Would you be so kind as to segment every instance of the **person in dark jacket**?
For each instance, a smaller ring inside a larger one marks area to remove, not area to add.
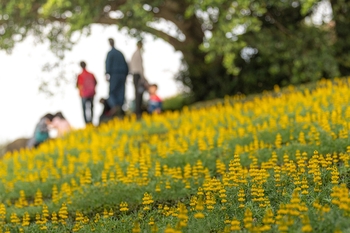
[[[114,47],[114,40],[110,38],[109,41],[111,48],[107,55],[106,62],[106,75],[107,81],[108,79],[110,83],[109,90],[109,98],[106,100],[111,108],[110,114],[115,115],[120,115],[122,112],[122,105],[124,104],[125,92],[125,88],[126,78],[128,74],[128,66],[122,53]]]

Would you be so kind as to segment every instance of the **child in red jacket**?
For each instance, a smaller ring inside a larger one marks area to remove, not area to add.
[[[162,109],[162,101],[160,97],[156,94],[158,87],[156,84],[151,84],[148,89],[149,94],[150,96],[148,104],[148,112],[151,113],[161,113]]]

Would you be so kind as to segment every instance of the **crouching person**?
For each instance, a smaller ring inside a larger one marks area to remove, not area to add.
[[[52,114],[48,113],[40,119],[35,128],[34,134],[33,137],[28,140],[27,147],[30,148],[36,147],[48,139],[49,139],[49,126],[51,123],[54,117]]]
[[[102,98],[98,101],[103,105],[103,111],[100,117],[99,118],[99,125],[104,122],[106,122],[112,119],[114,117],[110,114],[111,108],[108,103],[106,99]]]
[[[66,119],[61,112],[59,112],[55,114],[51,123],[49,126],[57,130],[57,138],[59,138],[63,136],[67,133],[71,131],[71,129],[72,129],[70,124]]]

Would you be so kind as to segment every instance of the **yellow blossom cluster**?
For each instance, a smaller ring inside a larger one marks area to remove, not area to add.
[[[122,120],[116,119],[97,127],[90,126],[73,132],[60,139],[51,140],[32,150],[24,149],[20,151],[6,154],[0,161],[0,232],[125,232],[334,232],[350,228],[349,164],[350,156],[350,83],[349,79],[320,80],[312,90],[290,86],[282,90],[276,87],[274,91],[264,93],[258,96],[240,96],[226,97],[217,104],[200,108],[184,108],[181,112],[177,111],[156,115],[143,115],[142,120],[136,120],[135,116],[127,117]]]

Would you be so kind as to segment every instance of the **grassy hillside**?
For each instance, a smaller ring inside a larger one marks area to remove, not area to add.
[[[112,121],[97,128],[90,127],[70,134],[63,138],[42,144],[38,149],[6,154],[0,162],[0,232],[182,232],[350,232],[350,170],[349,166],[350,154],[349,130],[350,126],[350,79],[337,79],[332,82],[323,80],[317,83],[313,90],[290,87],[283,91],[278,88],[274,91],[254,96],[233,96],[206,107],[185,109],[181,112],[168,112],[162,115],[144,116],[142,121],[137,121],[133,118]]]
[[[0,158],[4,155],[5,151],[6,144],[4,143],[0,143]]]

